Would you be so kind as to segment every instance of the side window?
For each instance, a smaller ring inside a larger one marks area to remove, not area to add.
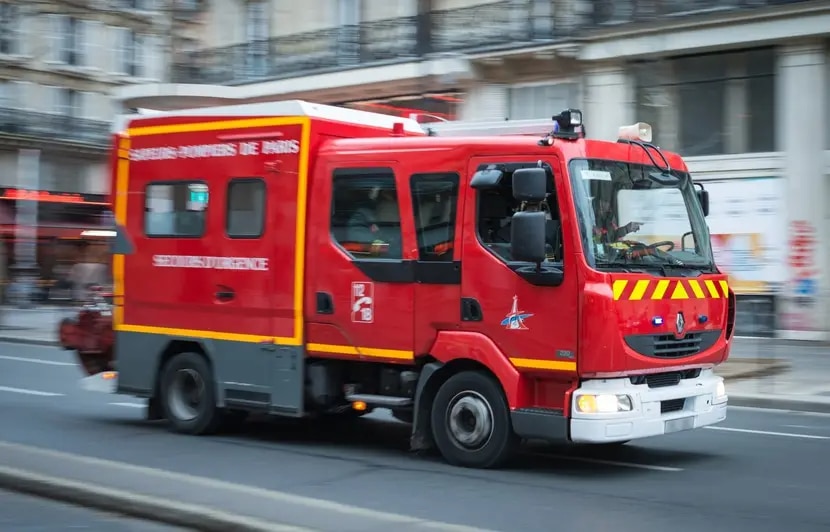
[[[402,239],[400,223],[400,212],[394,175],[390,169],[343,169],[334,171],[331,229],[333,239],[356,259],[402,259]]]
[[[229,182],[227,190],[226,233],[230,238],[259,238],[264,234],[266,200],[266,184],[261,178],[235,178]]]
[[[454,256],[453,247],[455,232],[458,199],[459,175],[454,173],[413,174],[410,182],[415,220],[415,227],[420,261],[452,261]]]
[[[146,236],[155,237],[170,237],[177,238],[200,237],[204,234],[209,197],[208,187],[204,182],[185,181],[152,183],[147,186],[145,192],[145,215],[144,228]]]
[[[512,217],[519,206],[512,193],[512,172],[519,168],[536,166],[536,163],[520,164],[511,163],[495,165],[503,169],[504,175],[498,187],[477,191],[477,232],[481,243],[493,253],[506,262],[513,261],[510,250]],[[563,245],[559,204],[555,191],[549,193],[544,206],[547,215],[546,234],[547,260],[553,262],[563,262]],[[485,170],[489,165],[481,165],[477,170]]]

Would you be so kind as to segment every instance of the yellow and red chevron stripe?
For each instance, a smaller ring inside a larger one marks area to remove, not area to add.
[[[647,279],[632,280],[624,279],[615,279],[612,284],[614,300],[628,300],[632,301],[649,300],[656,300],[715,299],[728,298],[728,285],[726,280],[672,279],[661,279],[657,280]]]

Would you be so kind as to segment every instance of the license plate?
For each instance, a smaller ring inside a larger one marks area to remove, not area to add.
[[[678,431],[690,430],[694,428],[694,423],[695,417],[691,416],[666,421],[664,427],[665,433],[680,432]]]

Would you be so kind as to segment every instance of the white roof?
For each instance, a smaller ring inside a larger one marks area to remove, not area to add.
[[[394,123],[402,123],[405,131],[422,134],[426,132],[417,121],[411,119],[376,113],[308,102],[301,100],[287,100],[283,101],[230,105],[226,106],[206,107],[168,111],[150,111],[142,114],[118,115],[113,124],[113,132],[122,131],[131,120],[133,126],[137,126],[144,119],[162,116],[248,116],[252,117],[271,116],[305,116],[350,124],[369,126],[392,130]]]

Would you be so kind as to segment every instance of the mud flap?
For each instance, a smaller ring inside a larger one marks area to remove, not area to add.
[[[430,422],[431,401],[435,394],[433,377],[444,365],[440,363],[434,362],[425,365],[420,374],[416,389],[413,413],[412,430],[410,440],[410,451],[427,451],[434,447]]]

